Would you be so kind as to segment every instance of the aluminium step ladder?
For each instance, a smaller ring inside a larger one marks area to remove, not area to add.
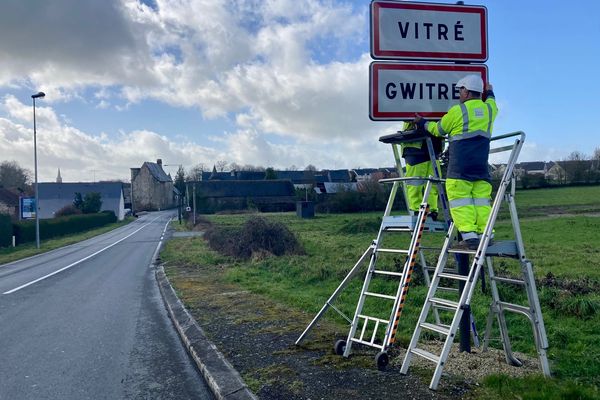
[[[492,141],[517,137],[512,145],[490,150],[493,153],[510,150],[511,152],[483,234],[477,250],[465,250],[453,249],[450,245],[456,241],[456,226],[452,223],[445,240],[428,293],[401,368],[401,374],[407,374],[413,356],[419,356],[437,364],[429,388],[436,391],[465,307],[470,304],[483,264],[487,262],[491,285],[492,299],[484,342],[484,350],[488,346],[490,332],[495,314],[499,323],[501,339],[503,343],[507,362],[520,366],[520,361],[512,354],[504,312],[511,311],[525,315],[532,323],[536,348],[544,375],[551,376],[546,353],[548,344],[531,263],[526,257],[514,200],[514,168],[525,139],[523,131],[491,138]],[[490,243],[497,216],[503,199],[508,203],[515,237],[514,241]],[[492,264],[492,257],[511,257],[520,260],[523,280],[496,276]],[[525,286],[529,305],[525,306],[500,301],[497,283],[502,283]],[[465,254],[472,254],[474,258],[467,276],[456,274],[445,270],[450,253]],[[423,331],[432,331],[444,337],[444,343],[440,354],[434,354],[418,346]],[[458,300],[452,300],[439,295],[438,288],[441,280],[448,281],[464,281],[464,289]],[[433,306],[444,306],[453,313],[451,325],[446,326],[427,320]],[[505,196],[508,185],[512,185],[509,194]]]
[[[392,144],[399,178],[379,180],[383,183],[393,183],[387,205],[377,237],[350,271],[297,340],[295,344],[299,345],[330,306],[346,320],[350,323],[351,327],[347,341],[337,341],[334,349],[340,355],[350,355],[352,341],[381,349],[375,359],[379,368],[384,368],[388,361],[386,349],[395,342],[395,335],[414,267],[418,256],[426,286],[430,284],[430,272],[435,269],[428,266],[420,244],[421,237],[424,231],[446,233],[448,227],[447,223],[427,219],[428,209],[427,199],[433,184],[437,185],[444,217],[449,221],[449,212],[438,165],[434,162],[434,173],[437,177],[404,177],[398,145],[404,142],[425,141],[431,159],[436,160],[429,135],[421,132],[408,131],[382,137],[379,141]],[[417,215],[391,215],[393,205],[399,188],[403,188],[405,202],[407,198],[404,184],[413,181],[427,182],[422,204]],[[369,263],[354,318],[350,319],[333,304],[338,295],[361,270],[363,265],[368,259]],[[374,297],[386,302],[394,301],[390,314],[380,318],[362,314],[365,297]],[[411,241],[408,249],[381,248],[383,235],[392,232],[408,232],[411,236]],[[383,254],[390,254],[407,256],[401,271],[376,269],[378,257]],[[373,275],[385,278],[398,280],[398,286],[394,293],[376,293],[368,290]],[[377,335],[381,327],[386,327],[383,339]],[[353,338],[362,321],[359,338]],[[474,328],[473,333],[476,342],[478,338]],[[371,329],[367,326],[369,322],[375,325]],[[445,288],[446,290],[457,291],[457,288]],[[370,340],[364,339],[367,333]]]

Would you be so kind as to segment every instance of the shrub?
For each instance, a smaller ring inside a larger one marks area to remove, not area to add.
[[[74,205],[67,205],[55,212],[55,217],[67,216],[72,215],[78,215],[82,213],[83,212]]]
[[[43,219],[39,221],[40,229],[40,239],[47,239],[83,231],[106,225],[110,223],[116,222],[117,218],[112,211],[105,211],[101,213],[64,216],[51,219]],[[35,235],[36,229],[34,220],[20,221],[13,224],[13,233],[16,237],[17,244],[35,241]]]
[[[284,224],[277,222],[270,222],[264,218],[255,216],[248,219],[241,229],[212,227],[206,232],[205,236],[210,247],[223,254],[237,258],[244,259],[248,259],[253,256],[261,255],[274,255],[279,256],[287,254],[304,254],[304,250],[293,233]]]
[[[0,214],[0,247],[4,247],[12,245],[12,225],[10,216],[5,214]]]

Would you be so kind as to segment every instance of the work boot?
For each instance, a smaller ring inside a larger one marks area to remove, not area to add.
[[[437,221],[438,216],[438,212],[436,211],[434,211],[429,214],[430,218],[434,221]]]
[[[479,245],[479,238],[470,238],[472,239],[467,239],[459,242],[456,246],[453,247],[453,249],[460,250],[477,250],[477,249]]]

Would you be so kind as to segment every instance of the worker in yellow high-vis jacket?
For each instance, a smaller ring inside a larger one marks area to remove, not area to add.
[[[422,177],[435,176],[433,170],[433,164],[425,141],[414,141],[416,142],[401,143],[402,153],[406,166],[406,177]],[[428,183],[424,180],[407,181],[406,188],[409,210],[417,214],[422,202],[426,183]],[[428,202],[430,209],[430,216],[433,220],[437,220],[438,214],[438,194],[437,185],[433,184],[428,198]],[[443,149],[443,139],[436,137],[431,137],[432,141],[434,153],[436,160]],[[417,129],[415,123],[411,122],[405,122],[403,128],[404,131]],[[438,172],[440,170],[438,162]]]
[[[452,106],[439,122],[429,122],[417,115],[414,122],[436,136],[447,136],[449,143],[449,162],[446,180],[446,189],[452,218],[462,236],[461,246],[471,249],[476,249],[487,222],[491,209],[491,186],[488,165],[488,160],[493,123],[497,115],[498,111],[491,83],[486,85],[486,101],[481,100],[484,89],[481,77],[477,75],[468,75],[457,82],[456,87],[459,92],[459,104]]]

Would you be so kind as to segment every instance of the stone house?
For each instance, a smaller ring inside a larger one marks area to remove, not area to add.
[[[133,212],[147,210],[161,210],[176,207],[174,184],[172,178],[163,171],[162,164],[162,160],[158,159],[156,163],[148,162],[144,162],[141,168],[131,168],[131,198],[132,208]]]

